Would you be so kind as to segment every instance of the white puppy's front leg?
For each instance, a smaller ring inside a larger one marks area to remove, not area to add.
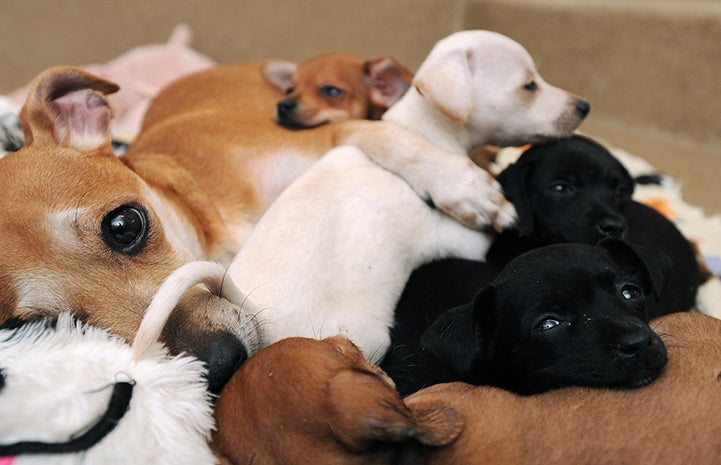
[[[374,162],[404,179],[422,199],[432,202],[436,207],[470,228],[481,229],[490,226],[497,230],[510,226],[515,218],[515,208],[503,196],[500,186],[489,173],[477,166],[468,157],[440,149],[422,136],[398,124],[388,121],[373,122],[367,121],[348,121],[338,126],[336,145],[344,144],[357,146]]]

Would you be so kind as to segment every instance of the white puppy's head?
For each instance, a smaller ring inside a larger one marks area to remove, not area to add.
[[[570,136],[590,111],[590,105],[584,100],[545,82],[539,74],[529,53],[519,44],[506,36],[488,31],[474,30],[455,33],[438,42],[419,69],[414,81],[415,88],[431,105],[452,122],[465,130],[468,145],[473,146],[484,144],[504,146],[536,142],[549,138]]]

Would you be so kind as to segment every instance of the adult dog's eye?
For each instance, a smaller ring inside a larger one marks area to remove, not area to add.
[[[141,251],[145,245],[147,240],[149,228],[149,224],[146,211],[140,205],[134,204],[127,204],[119,207],[113,210],[104,217],[101,225],[102,237],[106,244],[112,249],[126,255],[134,255]]]
[[[621,293],[622,297],[626,300],[635,300],[643,297],[643,293],[641,289],[637,286],[632,284],[625,284],[621,289]]]
[[[552,318],[548,318],[540,321],[534,328],[534,330],[539,332],[546,331],[556,328],[560,325],[560,321],[556,319]]]
[[[293,93],[295,89],[293,88],[295,87],[290,87],[286,89],[285,94],[285,95],[289,95]]]
[[[342,94],[343,91],[339,88],[334,86],[324,86],[319,89],[320,94],[324,96],[334,98],[332,97],[337,97]]]
[[[538,86],[536,82],[534,81],[530,81],[523,86],[524,89],[528,91],[533,91],[537,90]]]
[[[550,191],[555,194],[563,194],[565,195],[574,193],[575,191],[572,185],[566,182],[559,181],[552,183],[549,187]]]

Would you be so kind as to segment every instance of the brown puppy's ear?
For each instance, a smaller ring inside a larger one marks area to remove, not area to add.
[[[414,439],[423,444],[435,446],[447,444],[454,440],[462,430],[462,421],[459,414],[451,408],[426,409],[415,411],[408,408],[393,387],[388,384],[377,374],[359,369],[348,369],[337,374],[329,383],[329,399],[332,410],[329,420],[330,426],[337,439],[355,452],[362,452],[378,442],[394,443]]]
[[[605,239],[597,244],[607,250],[613,260],[621,266],[625,270],[638,273],[645,277],[647,286],[646,292],[652,292],[657,301],[664,290],[671,272],[673,265],[673,260],[666,254],[659,250],[639,245],[633,244],[617,239]]]
[[[261,71],[266,80],[272,85],[284,92],[292,86],[292,78],[297,69],[297,65],[296,63],[284,60],[267,60],[261,64]]]
[[[404,67],[392,56],[386,56],[367,61],[364,65],[364,71],[370,81],[370,99],[373,105],[383,110],[387,109],[399,100],[405,93],[410,86],[414,75]]]
[[[57,145],[83,151],[89,151],[110,143],[110,123],[114,113],[104,96],[115,92],[120,88],[115,84],[78,68],[68,67],[50,68],[33,81],[26,103],[19,114],[27,146],[34,144]]]
[[[473,97],[472,74],[469,66],[467,52],[462,50],[455,50],[435,61],[423,65],[415,77],[414,84],[419,93],[424,97],[440,112],[454,122],[461,124],[468,123],[471,119],[473,107]]]
[[[530,197],[528,191],[528,181],[532,171],[533,164],[528,157],[522,156],[519,160],[511,164],[496,177],[497,181],[501,184],[504,195],[514,206],[517,213],[516,228],[521,237],[531,235],[534,228],[534,220]]]

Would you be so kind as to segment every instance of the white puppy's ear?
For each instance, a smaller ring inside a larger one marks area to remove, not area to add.
[[[297,69],[297,64],[293,62],[282,60],[268,60],[261,64],[261,71],[266,80],[272,85],[284,91],[290,87],[292,83],[292,77]]]
[[[467,54],[465,50],[455,50],[441,58],[421,67],[415,79],[414,84],[419,93],[425,97],[436,109],[456,123],[465,124],[471,119],[473,105],[472,96],[472,77]]]

